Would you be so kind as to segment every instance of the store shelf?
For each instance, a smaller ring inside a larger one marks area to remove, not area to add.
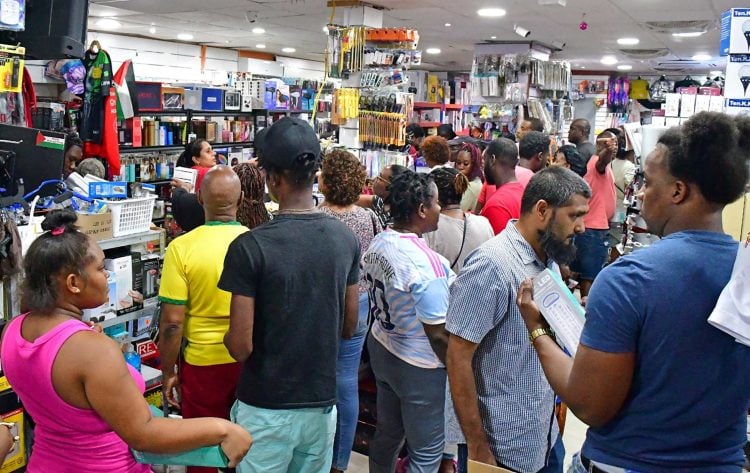
[[[425,102],[415,102],[413,108],[416,109],[441,109],[443,108],[443,104],[439,103]]]
[[[419,122],[418,125],[423,128],[434,128],[438,127],[443,124],[440,122]]]
[[[464,106],[463,104],[445,104],[445,109],[448,110],[462,110]]]
[[[165,146],[144,146],[140,147],[124,146],[120,146],[120,153],[124,153],[128,154],[133,153],[142,153],[168,151],[180,151],[185,149],[185,145],[169,145]],[[247,142],[235,142],[219,143],[213,142],[210,144],[214,147],[220,147],[250,146],[254,145],[252,140]]]
[[[139,147],[127,146],[120,146],[119,149],[120,153],[156,152],[163,151],[175,151],[184,150],[185,145],[170,145],[166,146],[143,146]]]
[[[151,112],[140,112],[135,116],[142,117],[183,117],[187,114],[185,110],[169,110],[171,111]]]
[[[99,241],[98,244],[104,250],[138,244],[160,239],[162,232],[158,231],[150,230],[147,232],[141,233]]]
[[[152,316],[156,314],[156,310],[157,306],[155,304],[154,306],[146,307],[140,310],[135,311],[127,314],[117,316],[111,319],[105,320],[99,324],[104,328],[108,328],[120,324],[132,321],[139,318],[143,317]]]
[[[263,111],[262,109],[258,109],[251,111],[208,111],[190,110],[192,117],[205,117],[228,116],[251,116],[254,112]]]

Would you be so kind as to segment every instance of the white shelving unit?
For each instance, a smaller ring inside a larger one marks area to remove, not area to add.
[[[162,239],[163,232],[154,230],[150,230],[147,232],[130,235],[104,240],[98,242],[99,246],[104,250],[133,245]]]
[[[152,316],[156,314],[156,305],[148,307],[145,307],[142,309],[106,320],[99,324],[104,328],[108,328],[120,324],[132,321],[142,317]]]

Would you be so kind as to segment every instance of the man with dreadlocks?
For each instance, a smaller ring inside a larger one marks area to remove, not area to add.
[[[242,195],[240,179],[229,166],[219,165],[207,172],[197,196],[206,216],[204,224],[177,238],[168,246],[165,257],[159,297],[162,304],[159,347],[162,361],[163,385],[169,403],[176,406],[180,404],[184,418],[219,417],[228,419],[235,394],[241,366],[229,353],[223,343],[223,338],[228,329],[231,294],[218,288],[217,284],[222,273],[228,246],[240,235],[249,230],[237,221],[237,209]],[[189,467],[188,473],[216,472],[216,469]],[[175,390],[181,394],[179,398],[175,396]]]

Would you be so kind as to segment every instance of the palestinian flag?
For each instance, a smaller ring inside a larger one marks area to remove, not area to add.
[[[114,85],[117,96],[117,116],[119,120],[127,119],[135,116],[138,112],[138,103],[136,85],[132,61],[127,59],[120,67],[114,76]]]

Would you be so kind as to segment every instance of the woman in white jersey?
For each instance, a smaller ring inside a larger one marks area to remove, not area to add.
[[[444,444],[444,410],[446,375],[444,364],[448,333],[444,329],[450,283],[454,275],[447,260],[430,249],[422,238],[422,234],[436,230],[440,212],[437,187],[429,176],[408,171],[394,179],[390,188],[389,202],[393,221],[392,227],[376,236],[364,257],[364,271],[370,294],[370,314],[374,319],[368,342],[368,349],[377,386],[377,423],[375,435],[370,445],[369,466],[371,473],[392,473],[401,446],[406,438],[409,454],[409,472],[439,470]]]

